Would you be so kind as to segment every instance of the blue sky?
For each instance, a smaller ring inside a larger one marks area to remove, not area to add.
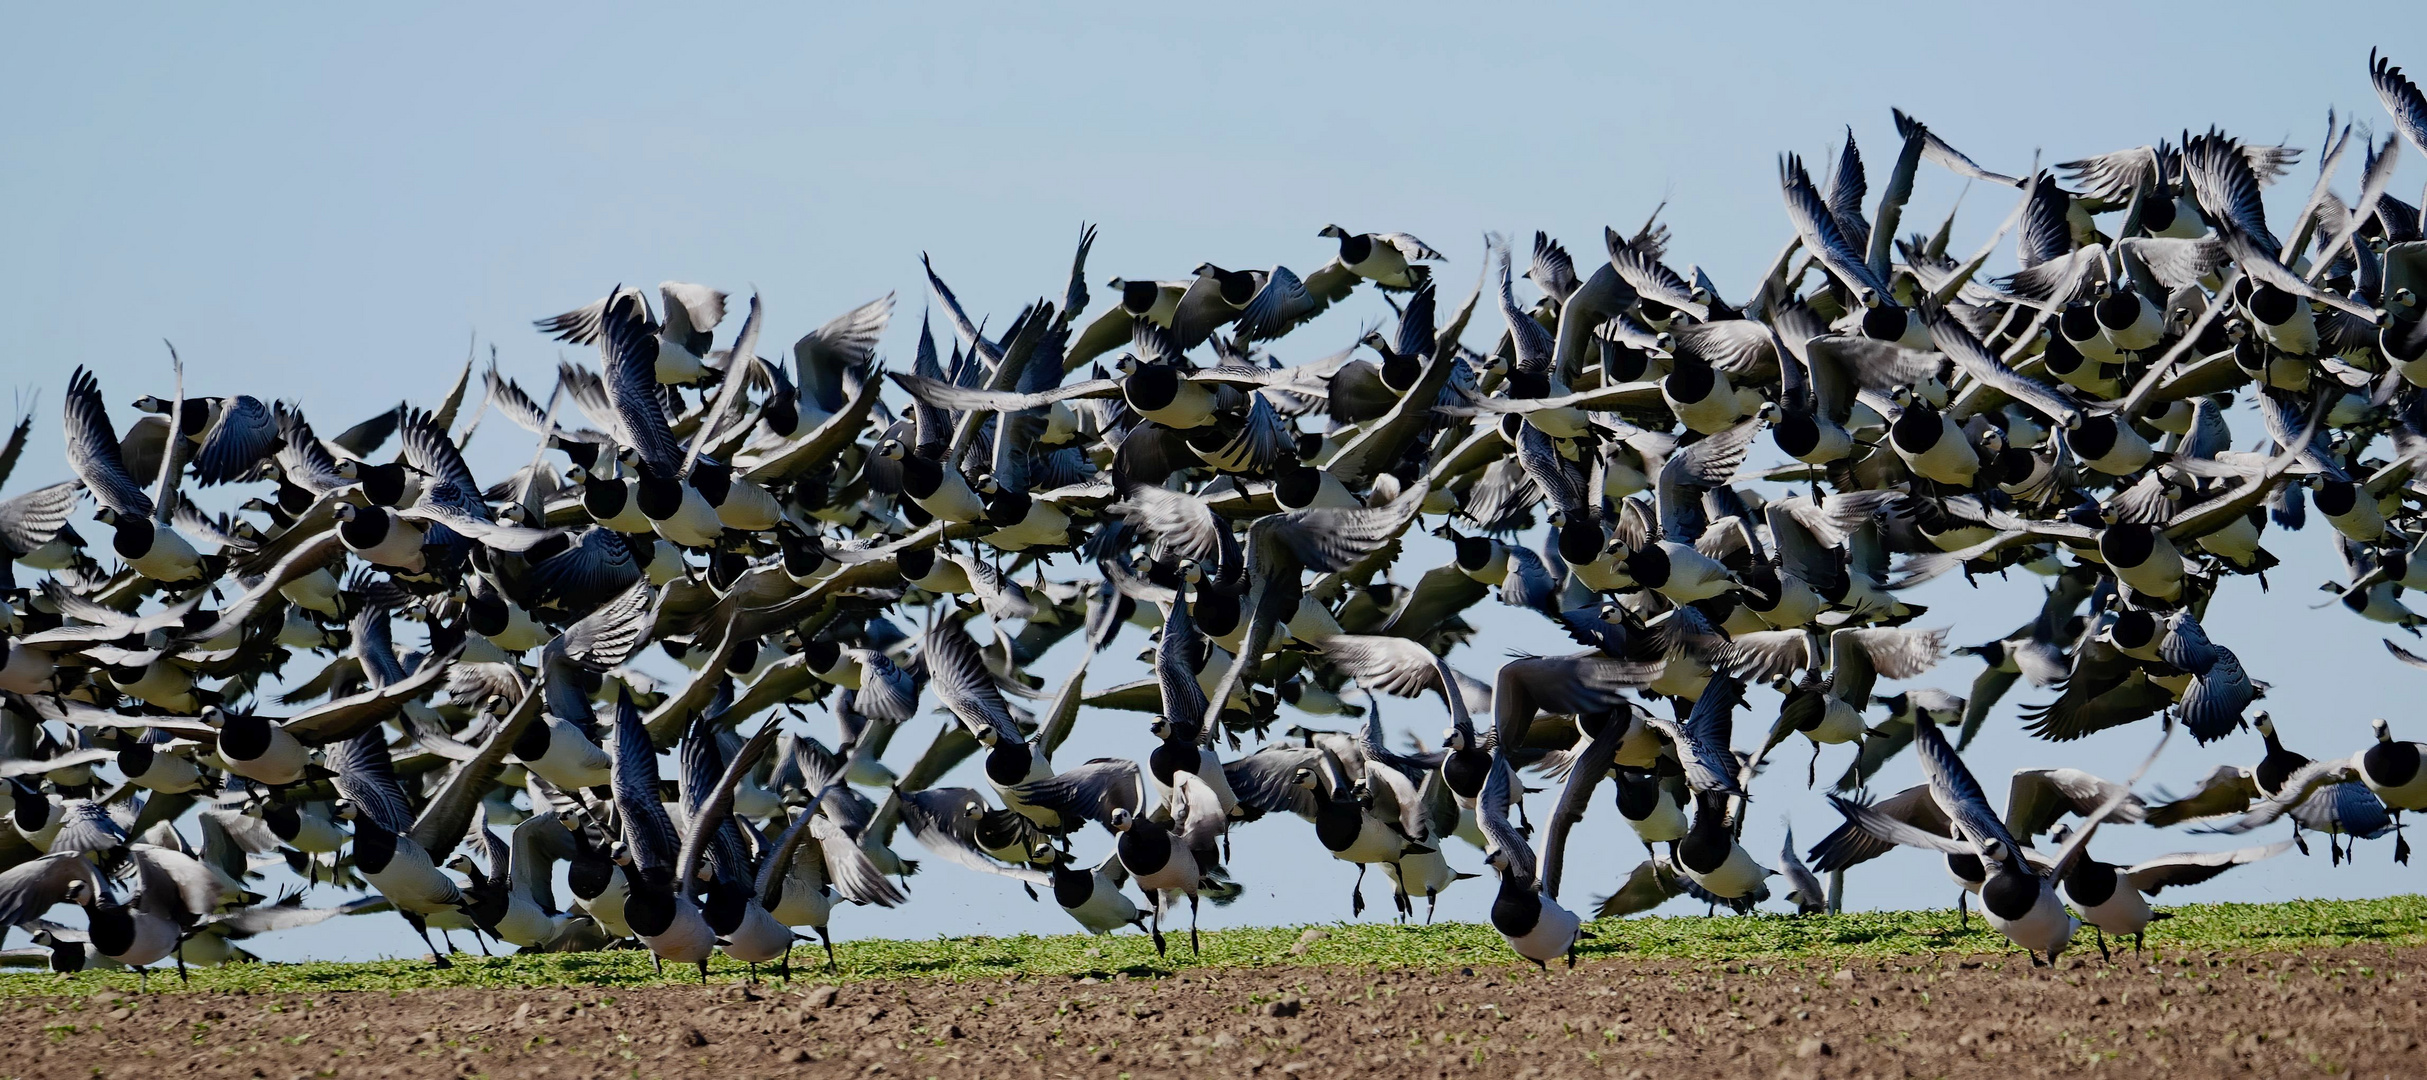
[[[1547,229],[1590,261],[1604,223],[1631,229],[1665,199],[1676,264],[1699,263],[1737,297],[1789,233],[1774,184],[1781,151],[1828,161],[1849,124],[1880,179],[1896,151],[1888,108],[1903,106],[1986,166],[2008,172],[2217,125],[2245,138],[2317,148],[2329,105],[2385,129],[2363,70],[2371,44],[2427,67],[2427,40],[2365,35],[2416,23],[2399,5],[2342,5],[2332,20],[2269,5],[2133,6],[2075,18],[2043,9],[1781,5],[1667,12],[1523,5],[1238,5],[1168,11],[1067,5],[722,9],[685,16],[661,6],[531,11],[464,5],[243,21],[188,7],[100,18],[61,4],[19,11],[0,124],[0,287],[17,309],[0,331],[0,383],[42,397],[41,436],[11,490],[63,474],[54,413],[68,367],[96,367],[114,404],[165,389],[164,336],[178,343],[194,390],[299,399],[325,429],[443,388],[474,339],[528,385],[559,353],[528,324],[627,282],[685,279],[765,294],[774,341],[891,290],[903,301],[886,351],[904,359],[924,297],[917,256],[924,250],[972,308],[1005,320],[1026,300],[1059,293],[1080,222],[1101,225],[1090,276],[1177,276],[1200,262],[1309,269],[1330,254],[1321,225],[1412,231],[1450,255],[1445,281],[1473,281],[1483,233]],[[2271,535],[2286,564],[2263,599],[2249,581],[2230,585],[2209,626],[2262,680],[2294,746],[2321,755],[2357,749],[2373,714],[2413,727],[2416,673],[2384,658],[2378,627],[2312,604],[2333,566],[2324,535]],[[1289,860],[1321,854],[1303,829],[1265,823],[1241,836],[1251,899],[1217,916],[1228,922],[1345,916],[1346,865],[1291,876]],[[1062,916],[940,865],[904,912],[838,915],[842,935],[1061,928]],[[2417,880],[2376,843],[2353,870],[2283,862],[2229,876],[2193,895],[2220,898],[2411,891]],[[2002,731],[1985,738],[1975,764],[1996,792],[2008,767],[2061,764],[2127,772],[2151,736],[2135,729],[2060,748]],[[2038,591],[2021,578],[1975,592],[1936,586],[1927,597],[1968,642],[2022,622]],[[1926,169],[1906,227],[1932,226],[1962,196],[1956,246],[1978,244],[2012,198]],[[1943,905],[1952,889],[1924,856],[1896,855],[1854,876],[1849,899],[1864,906]],[[1816,800],[1779,775],[1753,813],[1752,846],[1774,852],[1778,814],[1794,813],[1806,844],[1832,825]],[[383,921],[270,944],[280,954],[405,948],[402,925]],[[1283,343],[1285,360],[1342,347],[1381,307],[1364,297]],[[1500,647],[1561,648],[1543,622],[1490,613],[1491,653],[1462,652],[1460,666],[1487,673]],[[2220,761],[2256,759],[2255,735],[2199,750],[2177,745],[2154,776],[2179,787]],[[1148,740],[1128,716],[1083,726],[1079,753],[1142,753]],[[1605,865],[1572,888],[1602,890],[1641,855],[1631,838],[1587,825]],[[472,448],[484,472],[519,465],[529,444],[496,424]],[[2115,832],[2108,857],[2220,840]],[[2316,175],[2306,161],[2269,198],[2289,215]],[[1385,717],[1436,733],[1439,707],[1391,702]],[[1445,899],[1444,914],[1479,918],[1488,891],[1469,886]],[[1962,691],[1976,666],[1958,658],[1922,681]],[[2392,190],[2408,198],[2427,171],[2408,160]],[[1419,546],[1405,571],[1439,561]]]

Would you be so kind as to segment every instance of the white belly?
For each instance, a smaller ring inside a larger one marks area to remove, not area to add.
[[[1979,467],[1978,457],[1959,430],[1942,418],[1942,434],[1939,441],[1921,454],[1910,454],[1897,449],[1913,472],[1935,482],[1959,486],[1970,486]]]
[[[789,952],[793,939],[792,931],[753,901],[747,907],[743,923],[727,936],[722,948],[728,957],[747,963],[766,963],[779,959]]]
[[[782,508],[769,493],[755,484],[736,478],[724,503],[715,510],[724,527],[745,531],[758,532],[773,529],[782,519]]]
[[[628,482],[625,486],[625,497],[621,508],[609,518],[595,519],[597,524],[613,531],[631,534],[645,534],[651,530],[650,520],[638,508],[632,485]]]
[[[1837,744],[1853,741],[1861,736],[1865,727],[1861,714],[1849,704],[1832,694],[1828,694],[1822,721],[1806,734],[1814,743]]]
[[[1095,886],[1089,898],[1077,908],[1064,908],[1070,916],[1092,934],[1103,935],[1135,922],[1140,916],[1140,910],[1107,876],[1099,873],[1095,877]]]
[[[1384,863],[1384,869],[1398,887],[1401,894],[1412,897],[1434,897],[1459,880],[1459,876],[1441,853],[1437,851],[1408,856],[1394,863]]]
[[[702,360],[680,345],[661,338],[654,370],[656,381],[662,384],[682,385],[696,383],[706,370]]]
[[[1150,874],[1139,873],[1135,867],[1129,867],[1133,878],[1141,889],[1150,893],[1171,890],[1193,893],[1201,880],[1193,853],[1175,841],[1164,867]]]
[[[400,519],[391,519],[391,529],[378,545],[356,552],[365,560],[381,566],[404,570],[409,573],[418,573],[426,567],[422,547],[424,536],[421,529]]]
[[[199,769],[190,761],[180,756],[163,752],[155,752],[147,769],[139,775],[127,777],[130,782],[159,793],[179,793],[193,791],[201,786]]]
[[[1570,564],[1570,570],[1573,576],[1590,590],[1597,593],[1614,592],[1631,586],[1635,583],[1624,566],[1617,558],[1606,556],[1594,562],[1586,564]]]
[[[797,861],[784,878],[775,907],[770,913],[772,918],[787,926],[804,926],[822,928],[828,925],[833,905],[832,895],[825,887],[823,879],[814,873],[802,869]]]
[[[1519,955],[1545,964],[1563,957],[1576,941],[1581,921],[1578,916],[1545,897],[1542,901],[1542,909],[1534,928],[1521,937],[1502,936]]]
[[[2364,771],[2362,777],[2364,784],[2390,808],[2398,810],[2427,810],[2427,768],[2423,768],[2410,782],[2397,786],[2382,786],[2368,781]]]
[[[1799,629],[1809,626],[1823,608],[1825,602],[1809,585],[1796,578],[1781,576],[1782,594],[1770,611],[1756,613],[1763,622],[1777,629]]]
[[[1206,387],[1191,381],[1183,380],[1176,393],[1173,401],[1159,409],[1138,411],[1147,419],[1174,430],[1187,430],[1203,426],[1212,418],[1216,402],[1216,395]]]
[[[229,769],[239,775],[265,785],[278,786],[297,783],[303,779],[310,759],[308,749],[281,727],[273,726],[269,745],[260,756],[242,761],[226,759]]]
[[[2236,518],[2225,527],[2201,537],[2196,542],[2199,547],[2210,552],[2238,562],[2247,560],[2256,554],[2260,540],[2260,530],[2257,524],[2245,516]],[[2412,566],[2419,565],[2414,559]]]
[[[2254,317],[2249,322],[2267,342],[2283,352],[2298,357],[2305,357],[2315,354],[2320,341],[2314,317],[2308,309],[2306,301],[2298,301],[2291,318],[2279,326],[2269,326]]]
[[[971,523],[982,519],[984,511],[982,502],[955,468],[948,468],[937,490],[927,497],[912,499],[920,508],[936,518],[953,523]]]
[[[1367,815],[1362,818],[1362,826],[1356,838],[1346,849],[1332,852],[1335,859],[1357,863],[1397,863],[1408,844],[1404,837],[1379,820]]]
[[[297,835],[287,843],[296,850],[314,854],[337,852],[348,839],[347,834],[332,821],[314,812],[299,812],[299,826]]]
[[[1574,439],[1583,437],[1588,431],[1588,415],[1581,410],[1570,407],[1537,410],[1526,414],[1527,422],[1541,431],[1556,438]]]
[[[2119,876],[2114,892],[2105,903],[2081,910],[2081,919],[2111,935],[2139,934],[2153,920],[2153,912],[2144,895]]]
[[[633,932],[623,914],[629,897],[628,884],[619,868],[611,877],[608,887],[597,897],[581,902],[582,909],[612,938],[632,938]]]
[[[193,685],[192,675],[179,665],[162,660],[147,665],[140,677],[132,681],[116,684],[119,690],[149,704],[175,711],[187,711]]]
[[[682,500],[674,514],[664,520],[653,520],[649,523],[658,535],[680,546],[698,548],[712,547],[722,537],[724,528],[715,511],[695,489],[686,484],[682,488]]]
[[[1681,867],[1701,887],[1712,894],[1725,899],[1735,899],[1753,893],[1768,876],[1769,872],[1758,864],[1746,849],[1737,843],[1732,849],[1727,860],[1712,872],[1705,874]]]
[[[558,922],[550,917],[531,899],[517,891],[510,898],[508,911],[499,920],[496,927],[497,936],[511,944],[525,948],[537,948],[545,945],[554,938],[558,930]]]
[[[32,648],[17,647],[9,649],[5,663],[0,665],[0,691],[24,694],[42,693],[52,689],[56,665],[50,653]]]
[[[735,786],[731,811],[734,815],[765,820],[783,808],[776,795],[745,777]]]
[[[317,613],[335,616],[343,613],[338,603],[339,586],[334,576],[322,568],[280,586],[279,594],[298,606]]]
[[[1348,267],[1354,274],[1396,288],[1409,285],[1408,264],[1402,252],[1393,244],[1375,240],[1366,259]]]
[[[376,874],[365,874],[365,879],[399,910],[424,916],[457,911],[464,898],[459,886],[434,867],[427,853],[408,838],[399,836],[396,842],[397,850],[386,867]]]
[[[1680,403],[1669,397],[1664,381],[1663,397],[1668,399],[1679,420],[1692,430],[1704,434],[1713,434],[1731,427],[1739,418],[1737,397],[1724,376],[1719,376],[1713,389],[1700,402]]]
[[[990,545],[1008,551],[1018,551],[1037,546],[1059,546],[1069,541],[1070,520],[1066,513],[1049,503],[1034,500],[1022,522],[991,532],[981,539]]]
[[[2061,953],[2069,944],[2079,924],[2057,899],[2053,887],[2043,881],[2038,902],[2018,920],[2006,920],[1984,907],[1982,913],[1985,920],[2016,944],[2030,951],[2045,955]],[[2118,890],[2127,890],[2129,886],[2119,882]]]
[[[488,635],[488,639],[499,648],[510,653],[519,653],[543,644],[553,636],[518,605],[508,604],[509,619],[506,628],[496,635]]]
[[[537,761],[524,762],[527,768],[553,785],[566,790],[586,789],[609,784],[611,760],[605,751],[584,737],[579,730],[569,723],[543,718],[540,722],[550,724],[548,748]]]
[[[1664,795],[1658,799],[1652,812],[1643,820],[1628,819],[1629,826],[1641,840],[1647,843],[1673,842],[1682,839],[1688,830],[1689,821],[1682,807],[1673,800]]]
[[[161,581],[181,581],[200,577],[201,567],[197,553],[179,534],[165,526],[155,527],[152,545],[145,554],[127,563],[143,577]]]
[[[650,951],[661,960],[679,963],[693,963],[707,959],[716,947],[716,936],[696,904],[687,897],[677,896],[674,900],[675,911],[673,920],[663,933],[642,939]]]
[[[179,943],[179,934],[176,926],[164,918],[144,912],[131,912],[136,936],[125,953],[109,957],[117,962],[132,967],[142,967],[170,957]]]

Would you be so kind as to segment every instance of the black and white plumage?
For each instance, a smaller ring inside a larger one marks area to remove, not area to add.
[[[2210,745],[2231,739],[2284,661],[2263,642],[2213,638],[2308,510],[2342,558],[2345,611],[2412,628],[2427,519],[2403,494],[2427,440],[2416,211],[2387,192],[2422,99],[2400,68],[2371,58],[2396,139],[2325,157],[2305,214],[2264,200],[2298,155],[2209,130],[2005,176],[1900,113],[1895,168],[1832,125],[1822,174],[1780,161],[1781,206],[1748,218],[1784,246],[1734,305],[1658,222],[1609,230],[1589,267],[1539,232],[1524,271],[1489,237],[1474,290],[1444,293],[1453,261],[1405,234],[1324,229],[1330,249],[1086,289],[1094,230],[1030,305],[991,319],[927,272],[949,341],[922,327],[901,375],[880,371],[894,298],[860,305],[762,358],[762,298],[719,350],[727,296],[694,284],[626,289],[544,326],[600,358],[516,376],[503,346],[474,403],[472,371],[326,439],[275,388],[222,386],[146,399],[121,431],[89,372],[71,374],[63,427],[74,480],[26,483],[27,425],[1,446],[0,692],[8,694],[7,842],[114,855],[211,792],[204,862],[243,888],[274,858],[342,888],[370,882],[425,925],[565,949],[639,937],[660,957],[782,962],[798,929],[831,944],[852,906],[909,903],[901,829],[989,888],[1046,888],[1090,932],[1156,922],[1182,896],[1264,895],[1215,871],[1231,845],[1310,826],[1326,854],[1390,874],[1402,918],[1460,880],[1453,835],[1485,849],[1499,878],[1493,918],[1519,955],[1548,963],[1583,940],[1560,878],[1605,877],[1613,917],[1685,897],[1749,911],[1774,887],[1811,912],[1892,835],[1929,847],[2015,938],[2045,955],[2067,944],[2049,889],[2089,906],[2098,867],[2076,844],[2066,874],[2023,848],[2067,819],[2255,828],[2282,815],[2341,849],[2423,803],[2417,745],[2385,733],[2318,763],[2271,745],[2185,799],[2140,799],[2064,744],[2111,728],[2182,723]],[[1838,781],[1852,821],[1801,857],[1762,858],[1767,753],[1791,732],[1853,756]],[[1960,586],[2013,589],[2018,571],[2058,576],[2030,623],[1966,651],[1985,662],[1967,700],[1931,685]],[[1945,726],[1988,732],[2013,682],[2047,687],[2029,706],[2002,814],[1961,783]],[[1901,224],[1906,205],[1967,180],[2013,188],[2012,224],[1973,237]],[[174,933],[212,950],[237,932],[191,904],[112,925],[107,955],[140,956]],[[1133,624],[1155,641],[1153,678],[1089,687],[1090,663]],[[1507,655],[1536,615],[1592,651],[1573,656]],[[1874,801],[1862,789],[1912,747],[1933,783]],[[474,474],[501,431],[534,443],[494,485]],[[1769,745],[1747,756],[1732,743],[1734,711],[1761,708]],[[1110,857],[1070,851],[1092,822],[1120,826]],[[1614,842],[1652,857],[1613,868],[1569,845]],[[1528,814],[1520,769],[1560,787],[1551,810]],[[2268,447],[2238,446],[2236,402],[2254,407]],[[681,810],[666,811],[660,749],[676,750]],[[1432,692],[1446,707],[1441,742],[1403,740],[1426,722]],[[2203,855],[2146,869],[2172,883],[2211,867]],[[90,490],[112,554],[73,516]],[[558,863],[575,889],[561,909],[543,886]],[[1349,731],[1298,727],[1302,717],[1356,716]],[[2020,273],[1990,273],[2012,230]],[[1109,717],[1140,716],[1119,756]]]

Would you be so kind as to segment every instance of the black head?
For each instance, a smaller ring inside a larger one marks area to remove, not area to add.
[[[733,483],[733,470],[729,464],[702,458],[695,463],[689,482],[711,506],[722,506],[730,496]]]
[[[641,512],[652,520],[664,520],[672,518],[680,511],[683,499],[681,482],[670,478],[645,474],[633,484],[636,503]]]
[[[242,713],[223,713],[224,719],[218,735],[217,744],[223,755],[231,755],[237,760],[253,760],[266,753],[272,740],[273,724],[267,719],[258,715]]]
[[[1780,412],[1771,427],[1773,440],[1780,450],[1792,457],[1800,458],[1818,449],[1821,439],[1821,430],[1817,422],[1806,412]]]
[[[1608,339],[1600,339],[1599,350],[1605,380],[1612,383],[1639,382],[1649,370],[1651,361],[1649,354],[1626,343]]]
[[[1865,336],[1874,340],[1891,342],[1901,340],[1907,332],[1910,315],[1904,308],[1888,304],[1882,304],[1866,310],[1862,316],[1862,330]]]
[[[1558,546],[1561,557],[1571,564],[1591,564],[1600,558],[1608,539],[1599,526],[1591,521],[1579,518],[1565,523],[1559,531]],[[1460,559],[1463,563],[1463,547]]]
[[[1640,584],[1655,589],[1668,582],[1671,570],[1671,562],[1667,552],[1657,543],[1646,545],[1643,549],[1629,553],[1623,560],[1630,576]]]
[[[385,871],[397,852],[398,836],[377,823],[368,814],[357,815],[354,825],[353,854],[356,867],[366,874],[376,874]]]
[[[2104,457],[2115,449],[2120,439],[2119,421],[2112,415],[2100,414],[2087,417],[2069,436],[2072,447],[2076,454],[2086,460],[2096,460]]]
[[[1661,383],[1669,396],[1681,403],[1697,403],[1708,397],[1716,389],[1716,374],[1708,364],[1687,360],[1681,357]]]
[[[2066,307],[2058,319],[2061,335],[2070,342],[2078,344],[2096,338],[2099,333],[2099,323],[2094,305],[2086,302],[2077,302]]]
[[[2051,335],[2047,341],[2043,353],[2044,361],[2049,371],[2061,377],[2077,371],[2086,359],[2078,349],[2061,335]]]
[[[2140,295],[2128,286],[2098,301],[2095,306],[2098,324],[2110,330],[2120,330],[2130,327],[2140,318],[2142,305]]]
[[[2143,650],[2156,642],[2160,629],[2157,619],[2147,611],[2136,609],[2126,609],[2118,613],[2108,632],[2119,648],[2130,650]]]
[[[826,673],[834,671],[842,660],[842,648],[840,644],[830,640],[818,639],[807,642],[802,651],[805,661],[813,672]]]
[[[2355,482],[2328,480],[2319,484],[2312,496],[2312,501],[2319,511],[2329,517],[2342,517],[2353,513],[2359,506],[2359,489]]]
[[[1311,466],[1299,465],[1282,469],[1274,481],[1274,498],[1284,509],[1296,510],[1312,505],[1322,488],[1322,471]]]
[[[2270,285],[2262,284],[2253,290],[2247,304],[2248,309],[2255,318],[2269,326],[2281,326],[2291,321],[2296,314],[2298,305],[2305,303],[2304,299]]]
[[[136,925],[131,910],[122,904],[93,905],[88,912],[88,930],[92,947],[104,956],[123,956],[133,948],[136,938]]]
[[[1157,410],[1169,406],[1177,397],[1182,379],[1181,373],[1176,367],[1160,364],[1145,364],[1137,367],[1129,373],[1124,382],[1124,394],[1132,406],[1143,411]]]
[[[1491,562],[1500,545],[1490,537],[1461,535],[1454,538],[1455,559],[1462,570],[1471,571],[1480,570]]]

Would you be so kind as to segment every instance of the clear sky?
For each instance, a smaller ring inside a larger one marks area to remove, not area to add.
[[[18,49],[0,72],[0,286],[19,312],[0,329],[0,384],[42,396],[40,436],[10,491],[65,475],[54,417],[68,368],[94,366],[114,405],[165,389],[164,336],[186,357],[191,390],[299,399],[325,429],[442,390],[475,338],[514,376],[541,384],[559,352],[528,321],[595,299],[616,283],[681,279],[765,294],[773,342],[891,290],[903,300],[885,351],[905,362],[924,297],[917,258],[925,250],[972,309],[1006,320],[1023,301],[1059,293],[1081,221],[1101,225],[1090,278],[1176,276],[1201,262],[1310,269],[1331,254],[1321,225],[1414,232],[1450,255],[1445,282],[1472,282],[1484,232],[1547,229],[1589,263],[1605,223],[1632,229],[1665,200],[1675,264],[1699,263],[1737,300],[1789,232],[1776,189],[1776,155],[1797,150],[1823,168],[1850,125],[1880,182],[1897,149],[1888,108],[1902,106],[1987,167],[2007,172],[2207,128],[2317,150],[2329,106],[2386,130],[2364,72],[2371,45],[2427,71],[2427,43],[2408,4],[2339,5],[2332,20],[2296,8],[2232,3],[2097,8],[1761,5],[1752,9],[1238,3],[1163,10],[1154,5],[864,5],[849,11],[434,5],[252,20],[187,6],[97,13],[51,4],[13,14]],[[2228,585],[2208,623],[2262,681],[2294,747],[2321,756],[2358,749],[2375,714],[2418,736],[2426,677],[2384,657],[2380,627],[2314,604],[2334,566],[2325,535],[2269,535],[2287,563],[2264,598],[2247,579]],[[1208,923],[1346,917],[1347,865],[1324,863],[1308,829],[1276,821],[1242,830],[1238,868],[1251,897]],[[839,913],[841,935],[1066,929],[1058,911],[940,863],[916,879],[909,909]],[[2381,894],[2418,888],[2380,841],[2351,869],[2285,860],[2193,891],[2208,899]],[[2060,747],[2014,732],[2013,695],[1973,757],[1993,794],[2013,766],[2065,764],[2126,773],[2154,736],[2140,727]],[[2021,577],[1974,592],[1935,585],[1923,597],[1965,643],[1998,636],[2026,618],[2039,589]],[[1954,889],[1926,856],[1905,852],[1854,874],[1848,900],[1858,906],[1944,905]],[[1931,226],[1963,195],[1955,246],[1977,245],[2013,198],[1926,168],[1906,228]],[[1774,774],[1753,811],[1748,844],[1773,854],[1782,812],[1806,845],[1834,824],[1816,797]],[[382,918],[264,944],[273,955],[353,955],[408,948],[402,923]],[[1581,831],[1571,891],[1604,892],[1642,851],[1611,821]],[[1488,645],[1454,661],[1487,674],[1505,647],[1563,648],[1542,620],[1488,611]],[[1281,343],[1285,361],[1344,346],[1381,305],[1363,298]],[[2179,789],[2217,763],[2257,759],[2254,734],[2204,749],[2177,744],[2152,776]],[[1143,725],[1117,713],[1087,720],[1067,755],[1145,752]],[[2117,829],[2098,846],[2110,858],[2234,841]],[[483,475],[518,466],[530,443],[494,424],[472,446]],[[1389,702],[1391,724],[1438,733],[1439,706]],[[2288,216],[2316,177],[2307,159],[2269,197]],[[1469,884],[1444,899],[1445,916],[1481,918],[1489,891]],[[1958,657],[1921,681],[1962,692],[1978,665]],[[2408,199],[2427,171],[2407,160],[2392,190]],[[1776,699],[1760,695],[1741,726],[1766,725]],[[1418,545],[1402,576],[1441,560]],[[1889,791],[1915,779],[1902,763],[1881,779]],[[920,720],[899,749],[925,744]]]

